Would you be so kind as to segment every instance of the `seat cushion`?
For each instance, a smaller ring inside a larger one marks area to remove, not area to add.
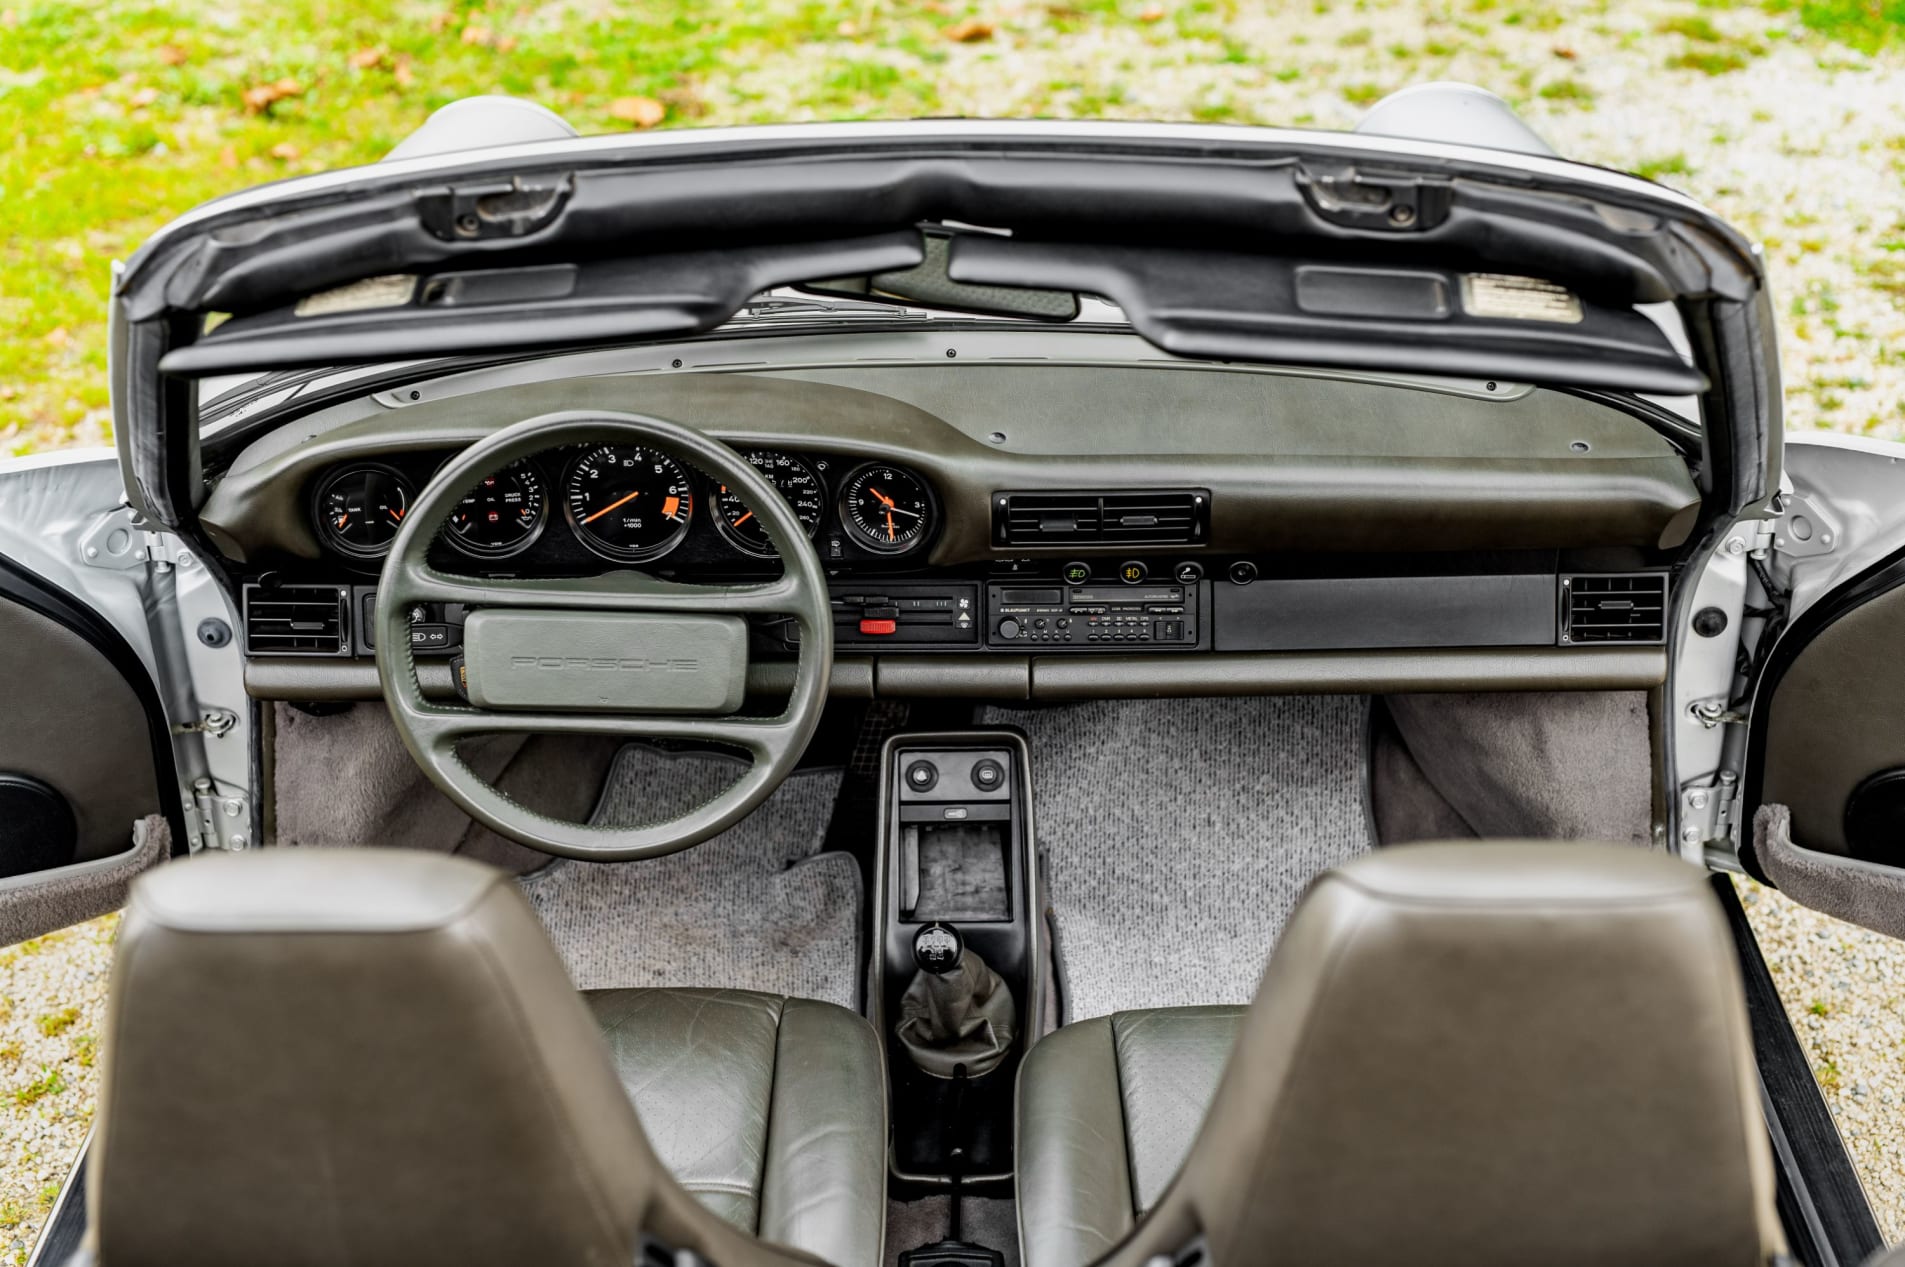
[[[1107,1252],[1161,1196],[1187,1155],[1217,1086],[1246,1008],[1237,1005],[1127,1011],[1068,1025],[1036,1044],[1021,1068],[1018,1090],[1019,1213],[1024,1267],[1080,1267]]]
[[[672,989],[619,989],[584,992],[646,1134],[662,1163],[705,1207],[760,1238],[807,1251],[839,1267],[876,1267],[880,1259],[885,1210],[886,1099],[881,1048],[870,1025],[861,1016],[832,1004],[744,991]]]

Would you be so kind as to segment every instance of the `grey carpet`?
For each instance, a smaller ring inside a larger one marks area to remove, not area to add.
[[[1458,833],[1439,815],[1427,815],[1416,833],[1391,823],[1384,794],[1401,783],[1378,782],[1377,799],[1386,841],[1467,834],[1481,837],[1592,840],[1651,846],[1653,760],[1647,695],[1643,692],[1478,693],[1389,696],[1385,702],[1407,754],[1433,791],[1470,831]]]
[[[1315,874],[1371,848],[1364,780],[1367,698],[1358,695],[1095,702],[1046,711],[989,710],[989,721],[1020,726],[1031,742],[1036,828],[1068,1022],[1135,1008],[1248,1002],[1287,916]]]
[[[887,1267],[896,1267],[901,1253],[942,1239],[948,1226],[949,1197],[933,1196],[910,1201],[888,1201],[884,1259]],[[1002,1252],[1005,1267],[1020,1267],[1015,1202],[1004,1198],[983,1198],[966,1195],[962,1201],[962,1238]]]
[[[520,881],[580,989],[646,986],[743,989],[827,1001],[858,1010],[861,889],[858,867],[847,854],[820,852],[841,777],[838,770],[797,773],[740,824],[707,842],[661,859],[609,864],[559,860]],[[738,777],[740,766],[720,757],[668,755],[632,744],[617,756],[592,821],[599,824],[650,822],[704,801]]]

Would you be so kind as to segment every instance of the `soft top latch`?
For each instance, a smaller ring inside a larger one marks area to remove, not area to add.
[[[556,219],[574,192],[574,174],[565,174],[562,178],[531,183],[518,176],[509,180],[450,186],[419,191],[416,198],[420,223],[433,235],[445,241],[474,241],[523,237],[540,230]]]

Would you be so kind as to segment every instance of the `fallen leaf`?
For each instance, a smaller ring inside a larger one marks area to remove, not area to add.
[[[461,39],[464,44],[486,46],[492,43],[492,33],[490,28],[478,25],[468,25],[462,30]]]
[[[996,29],[993,23],[982,19],[972,18],[942,28],[943,37],[955,42],[968,43],[986,41],[993,37]]]
[[[609,112],[612,117],[642,129],[651,128],[662,122],[666,114],[666,108],[663,103],[652,98],[640,96],[630,96],[616,99],[610,103]]]
[[[178,44],[166,44],[159,47],[156,53],[158,60],[162,63],[169,66],[178,66],[183,64],[190,58],[187,50]]]
[[[381,47],[372,47],[359,50],[350,55],[349,63],[353,68],[361,70],[373,69],[381,64],[385,56],[385,50]]]
[[[218,160],[221,167],[228,169],[234,169],[240,164],[235,147],[227,146],[219,153]]]
[[[45,341],[55,347],[63,347],[68,341],[70,337],[68,330],[64,326],[53,329],[45,337]]]
[[[1140,12],[1139,17],[1140,22],[1153,23],[1159,21],[1165,16],[1165,10],[1162,5],[1152,4]]]
[[[446,10],[433,15],[430,24],[431,33],[440,33],[449,26],[449,24],[457,20],[458,15],[453,11]]]
[[[268,152],[272,158],[286,162],[294,161],[300,157],[301,153],[298,147],[288,142],[284,142],[272,147]]]
[[[286,77],[272,83],[256,85],[243,91],[242,99],[248,111],[255,113],[263,112],[282,99],[301,95],[304,89],[296,79]]]
[[[415,78],[411,58],[407,54],[399,57],[393,71],[393,76],[398,87],[407,89],[414,84]]]
[[[135,92],[129,99],[129,104],[135,108],[143,108],[151,105],[158,99],[159,93],[156,88],[146,87]]]
[[[846,38],[857,38],[860,33],[858,24],[851,19],[843,19],[837,24],[836,33],[840,36]]]
[[[500,52],[507,53],[511,52],[517,47],[518,39],[515,35],[505,35],[496,41],[496,47]]]
[[[1577,59],[1578,55],[1577,51],[1571,47],[1558,45],[1553,48],[1554,55],[1558,58],[1571,61]]]
[[[18,25],[19,18],[16,10],[10,8],[0,12],[0,24],[9,27],[14,27]]]

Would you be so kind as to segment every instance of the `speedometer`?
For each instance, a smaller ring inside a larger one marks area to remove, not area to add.
[[[640,446],[601,445],[587,451],[572,464],[564,484],[564,511],[570,525],[583,544],[602,557],[619,562],[643,562],[657,559],[672,550],[687,534],[694,508],[692,492],[686,471],[677,461],[655,450]]]
[[[754,450],[744,453],[746,460],[764,475],[793,509],[803,528],[810,538],[817,532],[825,509],[825,495],[819,474],[808,462],[794,455],[766,450]],[[758,517],[727,484],[718,485],[716,500],[717,524],[725,537],[740,550],[757,557],[775,557],[777,553]]]
[[[455,547],[476,557],[493,558],[512,555],[529,545],[541,532],[546,520],[547,504],[540,473],[524,459],[482,480],[450,513],[444,533]]]

